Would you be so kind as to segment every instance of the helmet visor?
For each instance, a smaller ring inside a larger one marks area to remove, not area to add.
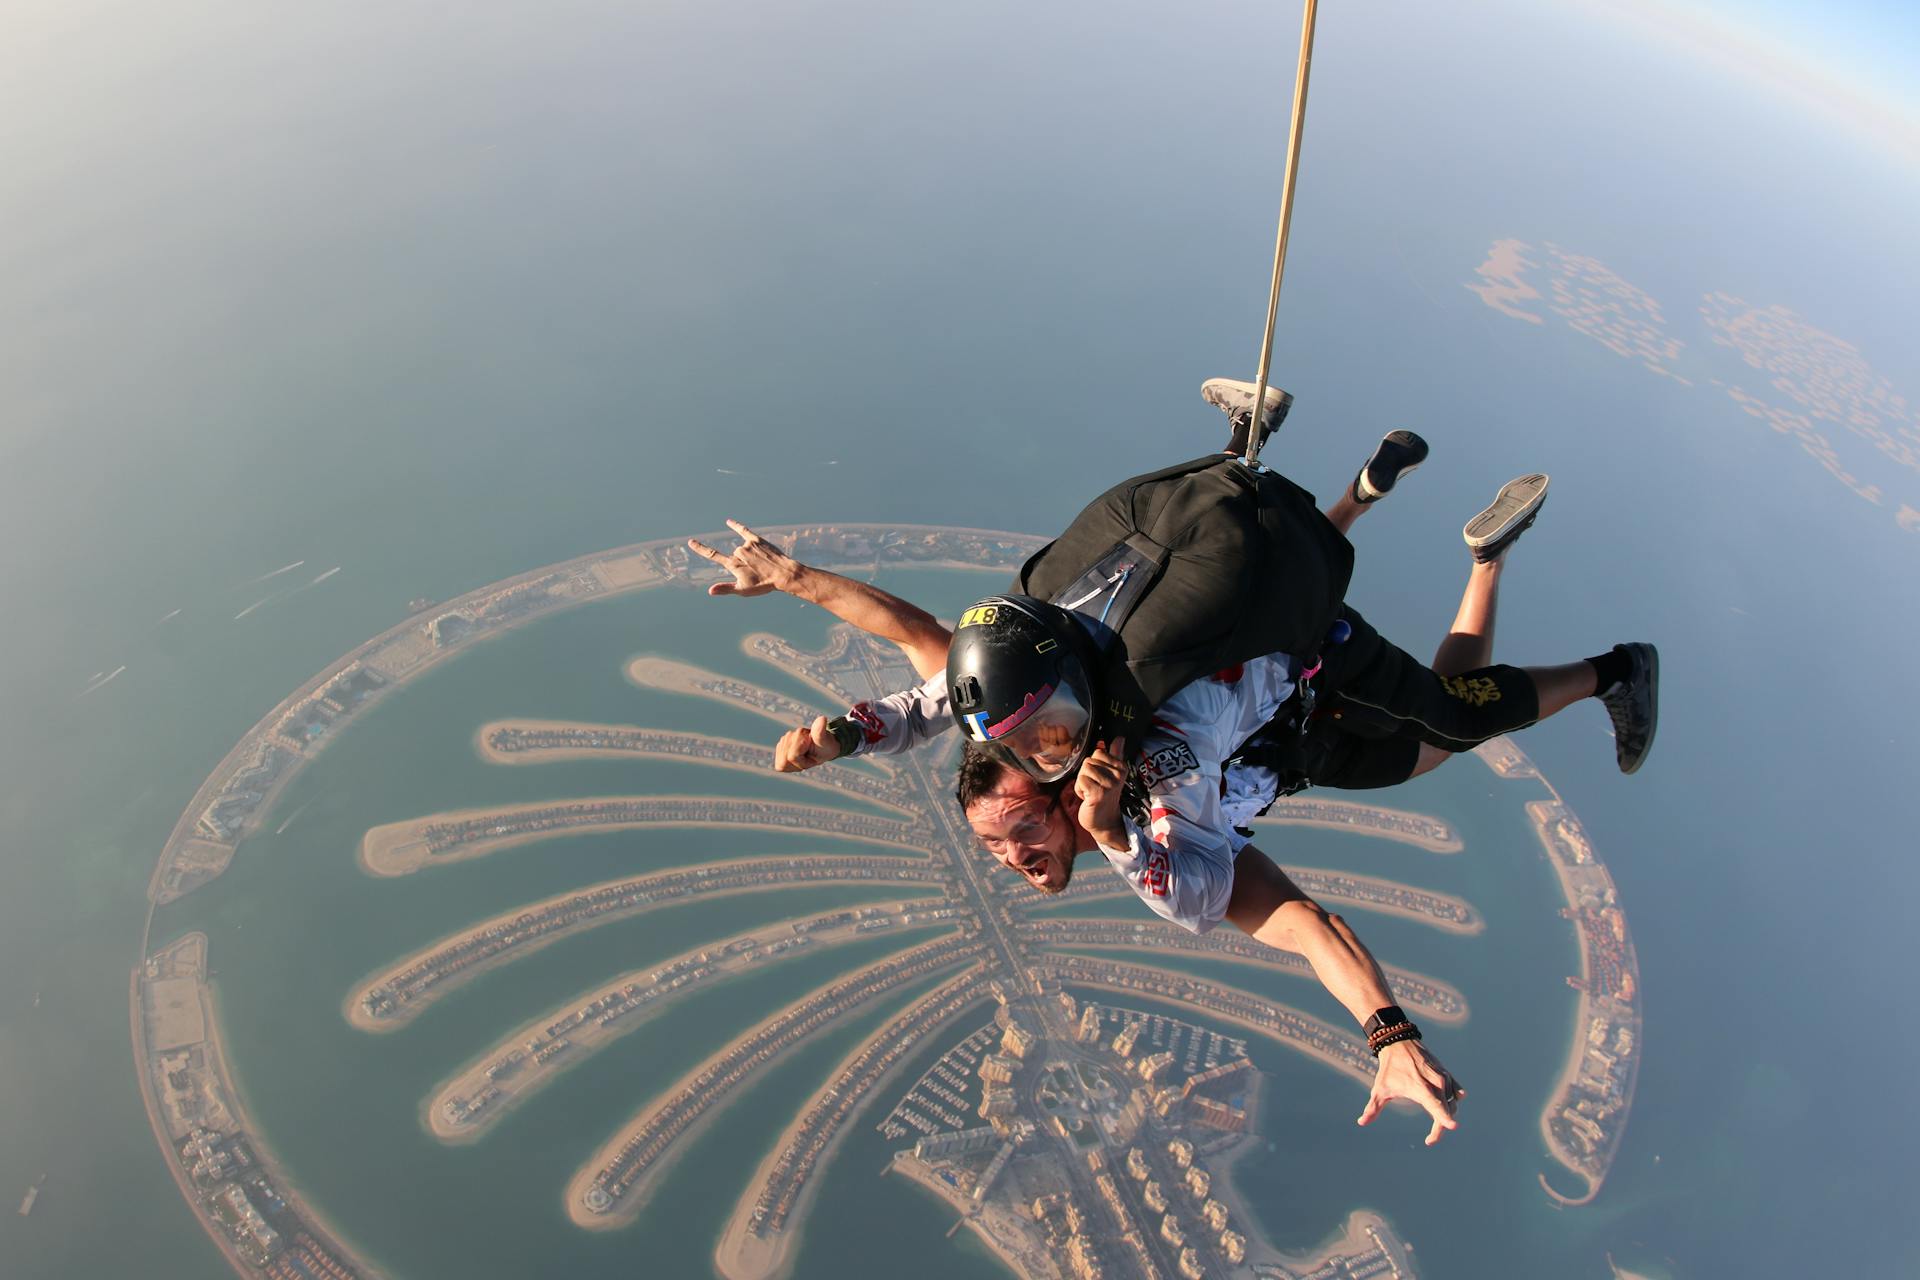
[[[1071,772],[1082,759],[1092,725],[1092,715],[1068,682],[1062,681],[1058,686],[1028,697],[1023,706],[1000,722],[983,726],[987,750],[1042,782],[1056,781]]]

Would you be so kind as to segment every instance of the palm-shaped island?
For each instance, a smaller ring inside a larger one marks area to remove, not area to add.
[[[345,1018],[367,1034],[403,1036],[417,1015],[480,975],[601,925],[732,895],[845,885],[852,906],[804,911],[745,932],[719,934],[641,968],[611,973],[533,1018],[502,1027],[490,1047],[450,1070],[419,1106],[431,1134],[445,1144],[471,1144],[511,1111],[566,1091],[569,1070],[684,1001],[720,998],[730,978],[854,943],[898,937],[894,949],[835,976],[727,1042],[610,1128],[563,1188],[568,1215],[579,1228],[601,1232],[633,1223],[703,1125],[801,1043],[866,1011],[896,1010],[803,1096],[733,1207],[714,1260],[734,1280],[788,1271],[811,1196],[843,1135],[865,1122],[897,1143],[891,1169],[937,1194],[1015,1272],[1027,1277],[1305,1275],[1342,1261],[1412,1274],[1411,1259],[1384,1219],[1358,1212],[1316,1257],[1276,1251],[1232,1188],[1231,1164],[1258,1128],[1259,1078],[1244,1031],[1370,1083],[1374,1066],[1359,1035],[1284,1003],[1275,974],[1312,979],[1304,961],[1226,932],[1192,936],[1143,915],[1118,879],[1090,872],[1054,898],[1034,893],[978,850],[950,797],[950,755],[937,751],[807,771],[780,801],[729,794],[729,781],[767,770],[767,743],[631,724],[508,719],[478,727],[475,750],[503,771],[584,759],[669,760],[708,768],[714,781],[698,795],[604,795],[427,814],[365,832],[360,863],[371,876],[454,876],[468,859],[560,857],[569,835],[697,827],[781,830],[818,839],[826,852],[730,858],[621,876],[480,919],[390,961],[342,995]],[[345,716],[451,651],[531,614],[610,592],[699,583],[700,567],[666,543],[626,549],[511,581],[377,638],[278,709],[211,777],[155,873],[156,896],[185,893],[224,867],[248,822],[262,820],[283,777],[255,781],[256,808],[234,814],[232,777],[277,750],[297,764],[320,746],[284,730],[320,693]],[[900,653],[842,626],[817,653],[764,633],[745,638],[744,652],[818,697],[799,699],[763,683],[656,656],[633,657],[626,678],[663,696],[716,701],[787,727],[915,681]],[[1468,935],[1485,927],[1471,902],[1384,879],[1308,867],[1290,872],[1318,900]],[[1282,800],[1265,822],[1351,830],[1437,856],[1459,852],[1462,841],[1441,818],[1311,796]],[[837,529],[784,535],[869,558],[982,566],[1023,549],[1012,535]],[[172,1135],[206,1125],[157,1095],[154,999],[164,983],[204,979],[205,939],[196,960],[162,951],[147,962],[143,1057],[157,1129]],[[1395,995],[1422,1022],[1461,1023],[1467,999],[1444,980],[1387,965]],[[1502,743],[1487,758],[1505,776],[1529,776],[1524,756]],[[1595,1188],[1605,1159],[1554,1149]],[[206,1096],[221,1096],[225,1070],[209,1052]],[[238,1265],[271,1264],[238,1240]],[[350,1275],[357,1264],[335,1245],[330,1259]],[[237,1108],[223,1120],[234,1137],[246,1128]],[[1206,977],[1179,967],[1185,959],[1206,961]]]

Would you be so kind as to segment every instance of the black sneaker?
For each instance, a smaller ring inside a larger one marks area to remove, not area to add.
[[[1599,697],[1609,713],[1615,734],[1617,761],[1622,774],[1632,774],[1643,764],[1652,747],[1657,725],[1659,667],[1657,649],[1647,642],[1615,645],[1615,651],[1625,653],[1631,664],[1631,674]]]
[[[1463,536],[1476,561],[1483,563],[1498,559],[1534,521],[1547,496],[1549,476],[1536,473],[1519,477],[1503,486],[1491,505],[1467,522],[1463,529]]]
[[[1254,383],[1214,377],[1203,382],[1201,389],[1203,399],[1219,408],[1229,416],[1232,432],[1226,451],[1238,454],[1245,452],[1254,396]],[[1263,448],[1268,437],[1282,424],[1293,402],[1292,396],[1284,390],[1270,386],[1265,389],[1264,403],[1263,430],[1259,443]]]
[[[1413,431],[1397,430],[1385,435],[1373,454],[1356,475],[1351,488],[1353,498],[1364,505],[1375,502],[1392,490],[1396,482],[1419,467],[1427,458],[1429,451],[1428,443]]]

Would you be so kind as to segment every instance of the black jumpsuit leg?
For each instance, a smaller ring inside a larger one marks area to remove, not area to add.
[[[1357,708],[1359,716],[1394,722],[1401,731],[1450,752],[1463,752],[1493,737],[1529,726],[1539,718],[1538,694],[1530,677],[1522,670],[1502,663],[1446,678],[1439,675],[1384,638],[1349,606],[1340,615],[1353,629],[1345,643],[1327,646],[1322,652],[1323,666],[1312,683],[1324,707],[1334,697]]]

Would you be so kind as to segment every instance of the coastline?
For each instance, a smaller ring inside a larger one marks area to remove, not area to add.
[[[210,942],[205,932],[195,931],[178,938],[149,959],[157,963],[185,947],[199,947],[198,972],[193,975],[203,1034],[200,1040],[206,1071],[218,1091],[218,1099],[235,1126],[231,1134],[244,1138],[257,1166],[274,1187],[284,1206],[325,1250],[351,1267],[361,1280],[379,1280],[383,1273],[363,1255],[345,1243],[346,1237],[332,1221],[314,1209],[313,1203],[264,1139],[227,1064],[216,984],[211,977]],[[132,970],[130,1005],[135,1041],[140,1050],[141,1095],[150,1126],[166,1153],[169,1172],[194,1213],[236,1273],[250,1278],[260,1274],[211,1218],[186,1173],[169,1130],[155,1086],[143,1002],[148,960]]]
[[[1553,1160],[1585,1185],[1584,1193],[1570,1196],[1553,1187],[1544,1170],[1536,1176],[1543,1191],[1558,1207],[1579,1207],[1593,1203],[1600,1193],[1623,1138],[1635,1091],[1640,1061],[1641,1015],[1633,1000],[1638,987],[1637,959],[1623,913],[1616,907],[1613,882],[1574,814],[1543,775],[1521,772],[1532,765],[1510,745],[1502,760],[1516,777],[1533,776],[1552,799],[1528,802],[1525,808],[1543,853],[1554,872],[1567,906],[1561,912],[1573,925],[1581,972],[1568,983],[1578,991],[1572,1037],[1567,1056],[1537,1122],[1544,1146]],[[1614,1054],[1605,1060],[1609,1084],[1618,1091],[1616,1115],[1596,1113],[1609,1124],[1601,1129],[1592,1115],[1568,1120],[1570,1124],[1585,1122],[1605,1139],[1603,1148],[1583,1160],[1553,1128],[1555,1117],[1576,1114],[1576,1095],[1596,1091],[1585,1073],[1587,1058],[1596,1051],[1594,1036],[1607,1029],[1615,1030]],[[1596,994],[1591,930],[1598,923],[1582,905],[1583,897],[1596,897],[1608,904],[1598,917],[1611,920],[1619,948],[1621,991]],[[1613,1065],[1625,1058],[1624,1079],[1613,1079]]]

